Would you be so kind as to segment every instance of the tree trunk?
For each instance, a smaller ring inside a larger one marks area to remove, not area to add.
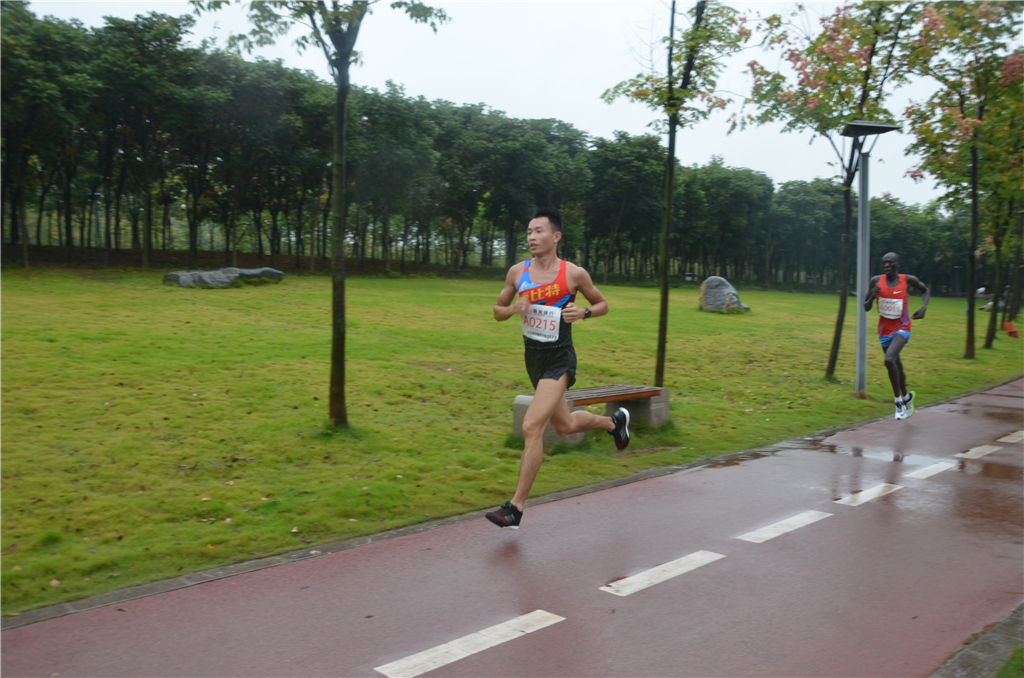
[[[405,262],[406,264],[406,247],[409,237],[409,230],[410,219],[407,213],[403,217],[403,236],[401,248],[400,270],[403,275],[406,273]]]
[[[611,261],[614,245],[624,212],[626,197],[623,196],[618,216],[609,239],[605,260],[605,264],[603,274],[603,280],[602,284],[607,284],[609,271],[611,267]]]
[[[296,224],[295,262],[295,269],[300,271],[301,263],[301,257],[304,252],[304,241],[302,240],[303,226],[302,215],[303,217],[303,210],[306,199],[305,187],[300,185],[299,190],[300,199],[297,207]]]
[[[347,104],[350,88],[349,67],[351,54],[357,37],[361,19],[366,13],[368,7],[365,1],[353,3],[354,16],[344,34],[338,30],[330,35],[336,51],[334,67],[336,82],[332,162],[334,203],[332,211],[332,226],[334,246],[334,257],[332,279],[332,327],[331,366],[329,386],[329,417],[335,427],[348,427],[347,410],[345,392],[345,344],[346,340],[345,277],[345,265],[346,169]]]
[[[849,245],[852,216],[852,191],[850,185],[844,185],[844,227],[842,235],[839,268],[840,300],[832,344],[825,376],[828,380],[834,377],[841,340],[846,308],[848,299],[848,284],[847,263],[849,256]],[[852,186],[853,176],[852,170],[848,180]]]
[[[67,249],[68,261],[72,261],[74,254],[73,216],[72,213],[72,173],[65,166],[64,187],[64,207],[65,229],[65,244]]]
[[[999,313],[998,306],[1003,284],[1002,242],[1000,238],[994,238],[995,258],[995,279],[990,314],[984,347],[987,349],[992,349],[998,328]],[[1005,300],[1008,304],[1009,299]]]
[[[1022,246],[1019,240],[1015,250],[1011,276],[1011,290],[1006,305],[1006,311],[1003,318],[1004,322],[1013,322],[1017,315],[1021,306],[1022,290],[1022,270],[1021,272]]]
[[[336,198],[332,213],[332,225],[334,245],[334,256],[332,280],[332,329],[331,366],[329,388],[329,416],[335,427],[348,427],[347,411],[345,393],[345,265],[344,254],[345,186],[347,102],[350,86],[347,59],[338,70],[335,103],[335,125],[333,137],[333,193]]]
[[[312,211],[312,216],[310,224],[310,234],[309,271],[311,274],[315,273],[315,264],[317,252],[317,231],[316,227],[318,218],[319,206],[320,199],[322,194],[321,189],[321,184],[322,176],[318,177],[313,194]]]
[[[22,195],[18,209],[19,212],[20,230],[22,237],[22,264],[24,269],[29,269],[29,235],[27,222],[26,205],[25,195]]]
[[[382,257],[384,265],[384,269],[385,273],[390,273],[390,256],[391,252],[390,231],[390,206],[385,202],[382,217],[383,225],[383,229],[381,241],[382,251]]]
[[[142,271],[148,271],[151,254],[152,242],[152,201],[149,168],[148,151],[144,143],[142,147],[143,159],[143,186],[142,186],[144,197],[144,220],[141,265]]]

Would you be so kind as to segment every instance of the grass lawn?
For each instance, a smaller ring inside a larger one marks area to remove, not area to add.
[[[992,678],[1022,678],[1024,675],[1024,646],[1017,648],[1011,652],[1007,660],[996,675]]]
[[[160,285],[161,274],[4,270],[2,274],[3,401],[2,611],[10,613],[193,571],[496,505],[512,496],[520,451],[505,446],[514,395],[530,392],[515,322],[495,323],[490,312],[501,282],[356,278],[348,280],[348,403],[352,432],[330,434],[326,428],[330,283],[328,277],[291,277],[281,284],[220,290],[192,290]],[[837,297],[741,291],[752,312],[741,316],[699,313],[696,290],[673,290],[666,380],[672,395],[672,424],[659,431],[638,431],[626,453],[617,453],[609,435],[594,433],[580,449],[546,458],[533,492],[537,495],[622,476],[641,470],[773,442],[893,412],[881,351],[872,344],[868,375],[874,400],[852,398],[854,315],[850,304],[838,384],[822,379],[837,305]],[[1006,380],[1022,373],[1022,342],[1002,337],[973,361],[963,361],[964,301],[935,298],[925,321],[917,321],[903,360],[921,404]],[[612,315],[576,326],[580,387],[653,381],[658,290],[606,287]]]

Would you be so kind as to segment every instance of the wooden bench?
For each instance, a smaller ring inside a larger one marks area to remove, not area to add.
[[[571,390],[566,391],[566,400],[571,412],[589,405],[605,403],[605,414],[609,416],[622,406],[630,412],[631,422],[641,420],[653,427],[659,426],[670,420],[669,391],[664,388],[633,385],[615,385]],[[513,435],[523,439],[522,424],[527,410],[533,399],[534,395],[519,395],[513,401]],[[544,435],[544,450],[562,441],[569,445],[576,445],[584,441],[585,433],[578,433],[563,437],[556,434],[553,427],[549,422]]]

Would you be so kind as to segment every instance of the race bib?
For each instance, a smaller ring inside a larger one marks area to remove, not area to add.
[[[884,298],[879,298],[878,303],[879,313],[882,317],[890,319],[898,319],[902,317],[904,299]]]
[[[559,326],[562,308],[537,304],[531,304],[522,318],[523,333],[527,338],[542,342],[553,342],[557,340],[559,335]]]

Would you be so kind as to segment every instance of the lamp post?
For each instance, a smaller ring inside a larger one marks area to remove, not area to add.
[[[855,394],[862,398],[866,397],[867,337],[867,313],[863,306],[868,292],[870,249],[869,177],[868,172],[869,152],[864,152],[863,147],[865,138],[900,129],[898,125],[893,124],[855,120],[846,124],[841,132],[841,136],[852,137],[860,153],[859,162],[860,177],[859,182],[856,284],[857,314],[856,337]]]

